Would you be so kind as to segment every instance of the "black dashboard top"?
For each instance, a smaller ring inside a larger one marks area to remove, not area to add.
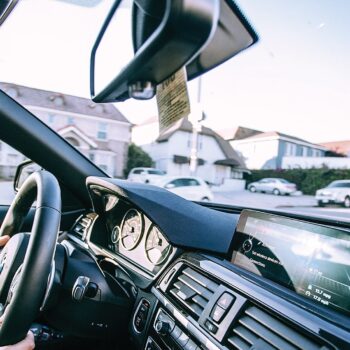
[[[229,214],[210,209],[188,201],[164,189],[153,186],[128,182],[124,180],[120,180],[96,177],[88,177],[87,184],[93,204],[96,213],[101,214],[105,212],[108,199],[108,193],[116,195],[131,202],[136,208],[140,208],[151,221],[155,222],[166,238],[173,246],[196,250],[206,251],[227,256],[233,236],[238,220],[238,215]]]

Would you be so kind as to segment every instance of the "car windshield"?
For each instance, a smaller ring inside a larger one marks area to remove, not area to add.
[[[315,192],[335,180],[350,180],[350,86],[349,1],[332,2],[315,0],[259,1],[240,0],[236,2],[259,36],[259,42],[213,70],[188,83],[192,111],[199,111],[199,117],[194,122],[185,118],[177,122],[170,131],[160,132],[156,99],[148,101],[128,100],[122,103],[92,104],[89,87],[89,67],[91,50],[104,20],[114,2],[110,0],[22,0],[0,28],[0,88],[46,123],[110,176],[126,179],[134,167],[154,168],[147,175],[194,176],[201,178],[210,185],[214,202],[241,207],[258,208],[301,213],[311,216],[331,217],[346,221],[349,215],[343,208],[345,198],[341,198],[331,206]],[[106,45],[117,67],[125,65],[126,53],[132,46],[130,27],[126,24],[131,12],[130,1],[125,1],[115,21],[122,29]],[[24,158],[15,157],[15,151],[0,144],[0,189],[11,183],[13,176],[5,170]],[[277,179],[284,184],[293,183],[290,187],[258,182],[262,179]],[[151,178],[139,176],[132,181],[152,182]],[[103,74],[111,81],[115,73],[107,70]],[[329,187],[348,187],[343,183],[332,183]]]

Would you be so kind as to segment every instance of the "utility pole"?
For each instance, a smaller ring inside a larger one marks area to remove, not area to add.
[[[197,102],[193,111],[190,116],[190,120],[192,124],[192,137],[191,142],[190,165],[190,172],[191,176],[195,176],[197,171],[198,155],[198,134],[201,129],[200,121],[202,121],[202,110],[200,105],[201,99],[202,82],[201,77],[198,78],[197,95]]]

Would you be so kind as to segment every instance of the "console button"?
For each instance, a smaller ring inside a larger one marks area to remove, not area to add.
[[[180,346],[184,347],[187,343],[189,341],[189,337],[184,333],[182,333],[177,340],[177,342],[178,342]]]
[[[226,310],[222,308],[218,305],[215,305],[211,313],[210,317],[216,322],[220,322],[222,319],[226,311]]]
[[[178,327],[176,325],[171,333],[171,337],[176,340],[177,339],[179,338],[182,333],[181,329]]]
[[[195,350],[197,349],[197,345],[191,340],[189,340],[184,347],[184,350]]]
[[[222,308],[226,310],[227,309],[230,307],[235,299],[235,297],[230,294],[226,292],[224,294],[223,293],[217,302],[217,306],[218,305]]]
[[[141,332],[143,331],[146,325],[146,323],[150,306],[150,304],[147,300],[143,299],[140,303],[136,312],[136,314],[134,320],[134,326],[136,330],[136,331]]]
[[[164,336],[170,334],[171,330],[171,327],[169,323],[165,321],[158,321],[155,325],[155,329],[157,333]]]
[[[213,323],[208,320],[205,322],[205,326],[211,333],[215,334],[217,332],[218,328],[218,327],[213,324]]]

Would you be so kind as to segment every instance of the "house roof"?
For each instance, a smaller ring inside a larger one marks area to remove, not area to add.
[[[14,99],[21,104],[25,106],[35,106],[62,111],[103,118],[122,122],[130,124],[130,123],[122,113],[112,104],[96,104],[89,99],[40,89],[33,88],[10,83],[4,83],[0,82],[0,89],[9,94]]]
[[[77,137],[85,142],[90,146],[93,148],[97,148],[97,144],[94,140],[89,137],[80,129],[77,126],[73,125],[69,125],[62,128],[57,131],[60,135],[64,137],[66,134],[73,133]]]
[[[350,140],[345,140],[343,141],[337,141],[320,143],[321,146],[325,147],[330,150],[337,153],[341,154],[348,155],[350,151]]]
[[[256,140],[271,137],[279,137],[288,139],[295,142],[307,144],[314,147],[315,148],[324,149],[324,147],[320,145],[312,143],[303,139],[286,134],[279,132],[275,131],[271,131],[269,132],[262,132],[258,134],[242,139],[243,140]]]
[[[226,140],[237,140],[244,139],[251,136],[261,133],[261,131],[245,127],[239,126],[237,127],[232,128],[228,128],[218,131],[218,133]]]
[[[224,140],[221,136],[211,129],[207,127],[202,126],[201,130],[199,134],[210,136],[214,138],[218,144],[227,159],[231,159],[241,167],[245,167],[244,163],[240,156],[233,149],[229,142]],[[187,118],[183,118],[177,122],[172,126],[166,130],[157,138],[156,142],[162,142],[166,141],[177,131],[192,132],[193,129],[192,124]]]

